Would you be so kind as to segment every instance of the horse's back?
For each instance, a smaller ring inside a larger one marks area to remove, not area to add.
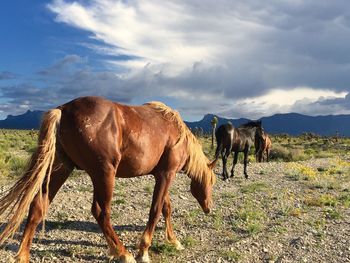
[[[175,127],[158,112],[147,105],[139,106],[130,106],[116,103],[100,97],[81,97],[59,107],[62,111],[62,117],[60,127],[59,140],[64,150],[73,162],[82,169],[87,171],[96,170],[99,166],[107,164],[118,166],[117,172],[117,176],[123,177],[136,176],[146,174],[152,171],[159,161],[168,146],[174,143],[178,135]]]

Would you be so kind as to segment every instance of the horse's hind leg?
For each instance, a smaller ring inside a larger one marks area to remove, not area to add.
[[[33,200],[30,206],[29,213],[19,250],[16,256],[16,262],[29,262],[29,255],[30,249],[37,225],[42,221],[44,208],[43,208],[38,193]],[[45,182],[42,188],[44,201],[48,198],[49,204],[46,200],[43,205],[48,206],[52,201],[60,188],[66,180],[72,171],[74,167],[70,164],[64,163],[60,161],[56,158],[56,159],[50,179],[49,188],[49,195],[46,191]]]
[[[228,157],[230,153],[229,149],[224,149],[224,151],[222,151],[222,157],[223,167],[223,171],[222,176],[223,174],[223,180],[224,180],[228,179],[227,164]]]
[[[109,247],[110,254],[119,258],[120,262],[131,263],[136,262],[132,255],[128,252],[122,243],[119,239],[113,228],[111,224],[110,218],[111,212],[111,204],[115,180],[116,169],[111,165],[105,165],[105,167],[99,170],[102,172],[95,173],[89,173],[92,179],[94,190],[93,201],[91,211],[93,215],[98,223],[105,237]]]
[[[169,243],[174,244],[177,250],[183,250],[184,248],[181,244],[177,239],[174,233],[173,228],[171,222],[171,206],[169,193],[168,192],[165,196],[164,201],[162,212],[163,215],[165,219],[166,229],[166,239]]]

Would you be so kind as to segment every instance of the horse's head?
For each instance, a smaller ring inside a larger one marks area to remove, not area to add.
[[[204,212],[204,213],[208,214],[211,210],[213,202],[212,201],[212,188],[215,182],[215,176],[211,169],[207,168],[210,172],[210,176],[205,180],[199,180],[196,178],[192,178],[191,183],[191,192],[192,194],[196,199],[202,208]]]

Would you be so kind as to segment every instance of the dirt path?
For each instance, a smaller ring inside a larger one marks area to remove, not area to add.
[[[243,180],[242,165],[237,166],[236,177],[227,181],[218,180],[214,190],[215,209],[209,216],[204,215],[189,191],[190,180],[183,173],[178,175],[171,189],[171,196],[173,208],[173,222],[177,236],[186,248],[184,251],[175,251],[171,246],[164,244],[164,221],[159,222],[153,242],[151,254],[152,262],[350,262],[350,246],[349,175],[338,173],[336,178],[342,178],[338,183],[334,181],[319,181],[302,178],[292,173],[294,164],[278,163],[269,163],[257,164],[249,164],[250,180]],[[88,175],[81,173],[70,178],[62,188],[50,208],[45,235],[39,240],[39,233],[34,240],[31,255],[32,262],[107,262],[107,246],[103,236],[90,212],[92,197],[92,188]],[[113,204],[113,219],[114,227],[124,243],[133,254],[137,253],[136,247],[147,220],[154,182],[150,175],[139,178],[117,180]],[[298,165],[322,172],[330,168],[336,161],[332,159],[315,159]],[[18,241],[13,240],[0,250],[0,262],[8,262],[18,249]],[[222,170],[218,167],[217,172]]]

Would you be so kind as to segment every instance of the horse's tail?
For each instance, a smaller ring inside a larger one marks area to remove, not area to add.
[[[48,193],[48,187],[53,166],[56,150],[56,136],[61,117],[61,109],[54,109],[47,112],[44,116],[40,131],[37,150],[32,156],[23,177],[18,180],[0,199],[0,215],[4,215],[5,210],[9,210],[6,216],[8,223],[2,233],[0,233],[0,246],[9,238],[13,236],[23,220],[32,201],[37,193],[39,196],[43,214],[43,221],[45,217],[47,207],[46,203],[48,199],[43,197],[43,190],[44,182],[45,180],[46,193]]]

